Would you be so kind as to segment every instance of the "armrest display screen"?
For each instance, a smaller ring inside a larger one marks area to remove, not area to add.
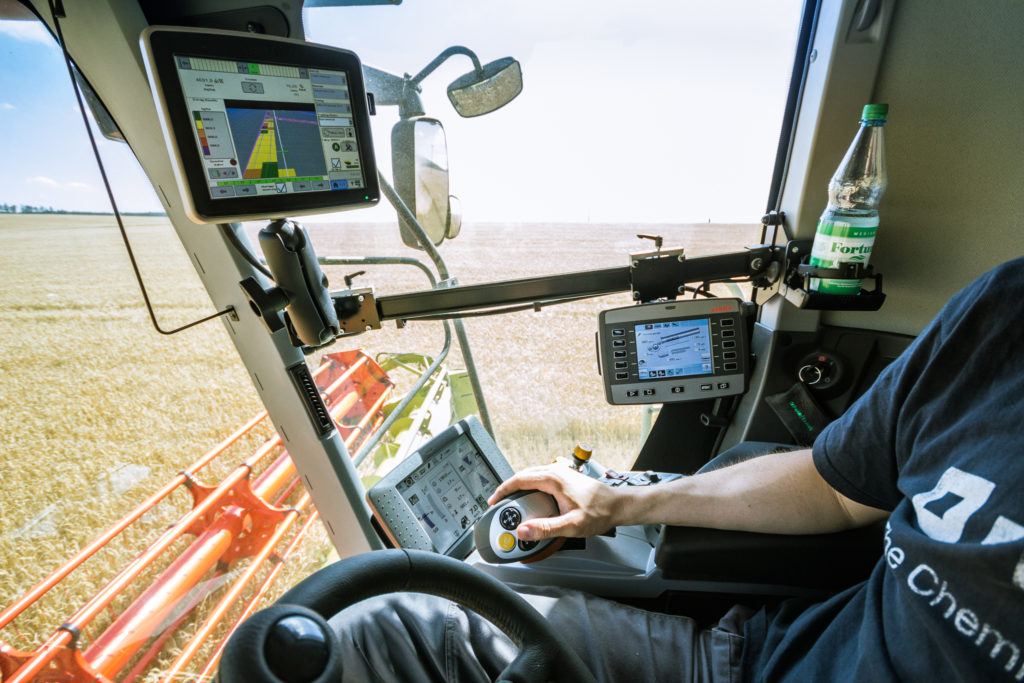
[[[369,489],[367,499],[382,530],[395,546],[435,552],[463,559],[474,549],[474,525],[488,509],[487,500],[501,482],[513,475],[512,470],[488,432],[476,417],[469,416],[451,426],[409,454]]]
[[[361,188],[365,185],[353,120],[352,104],[346,72],[325,69],[228,60],[175,54],[175,65],[193,125],[194,140],[200,155],[211,199],[307,192],[326,192]]]
[[[484,460],[468,437],[463,435],[416,469],[397,484],[396,490],[412,511],[421,527],[431,540],[434,547],[439,553],[447,553],[488,508],[487,499],[500,483],[500,479]]]

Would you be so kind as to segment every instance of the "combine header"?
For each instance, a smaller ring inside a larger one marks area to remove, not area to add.
[[[132,545],[124,533],[182,486],[191,494],[192,506],[123,568],[111,568],[112,575],[92,598],[60,622],[54,621],[51,635],[33,651],[24,651],[0,642],[0,677],[4,682],[59,681],[210,680],[224,643],[236,625],[256,609],[318,516],[276,432],[215,485],[200,483],[210,465],[225,458],[228,450],[258,429],[267,417],[265,410],[228,436],[0,613],[0,629],[8,626],[101,550],[113,544]],[[350,453],[356,453],[363,445],[374,447],[369,438],[396,405],[386,403],[395,385],[378,363],[359,350],[328,354],[313,375]],[[420,394],[437,397],[439,383],[447,388],[450,380],[442,370]],[[375,463],[396,453],[394,442],[377,447],[384,456],[372,458]],[[405,406],[423,410],[422,402],[405,401]]]

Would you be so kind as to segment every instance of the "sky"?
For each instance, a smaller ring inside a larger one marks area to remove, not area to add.
[[[725,0],[718,2],[622,0],[406,0],[399,6],[311,9],[304,14],[308,39],[354,50],[365,63],[397,74],[416,73],[447,46],[458,44],[472,48],[484,63],[510,55],[523,65],[523,94],[495,113],[470,119],[459,118],[445,96],[446,85],[470,69],[469,59],[455,55],[421,83],[426,113],[441,120],[447,133],[452,192],[460,198],[465,221],[656,222],[756,222],[764,211],[792,61],[801,4],[795,1]],[[0,21],[0,137],[5,161],[0,166],[0,202],[92,211],[110,211],[61,55],[47,32],[32,22]],[[101,150],[121,211],[160,211],[161,205],[125,144],[102,140]],[[398,118],[394,107],[381,107],[373,122],[374,145],[380,170],[390,175],[390,128]],[[347,220],[391,220],[394,212],[385,206],[344,215]]]

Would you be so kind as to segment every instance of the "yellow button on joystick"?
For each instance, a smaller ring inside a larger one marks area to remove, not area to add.
[[[516,545],[516,537],[512,534],[504,531],[498,538],[498,544],[501,549],[506,552],[512,551]]]

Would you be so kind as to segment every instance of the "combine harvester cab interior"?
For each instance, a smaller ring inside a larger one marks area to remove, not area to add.
[[[152,188],[159,216],[124,215],[46,218],[3,204],[0,229],[11,245],[52,238],[92,248],[91,229],[123,234],[136,289],[130,306],[96,294],[95,308],[134,311],[116,320],[200,360],[187,335],[219,325],[245,388],[228,387],[208,411],[237,414],[233,394],[251,393],[262,408],[208,434],[181,435],[166,480],[145,479],[155,462],[118,462],[86,502],[37,504],[12,459],[11,486],[24,492],[2,506],[6,586],[0,606],[0,682],[181,680],[300,680],[330,679],[341,667],[321,620],[371,595],[406,590],[469,598],[483,616],[511,624],[523,661],[538,660],[556,680],[586,680],[586,672],[542,618],[519,603],[507,584],[566,586],[652,610],[676,611],[680,603],[705,623],[739,599],[757,606],[790,597],[823,598],[865,579],[882,553],[883,524],[832,534],[792,536],[646,524],[538,546],[518,541],[486,498],[517,469],[559,458],[613,486],[652,486],[692,474],[731,448],[804,447],[857,400],[954,294],[985,271],[1024,252],[1020,192],[1024,179],[1024,91],[1012,78],[1024,58],[1024,2],[999,0],[977,7],[946,0],[794,0],[762,12],[753,27],[741,2],[705,37],[706,7],[653,2],[620,12],[623,26],[594,20],[585,4],[552,8],[540,2],[489,14],[471,3],[423,6],[422,0],[191,1],[123,0],[0,0],[0,40],[41,34],[81,112],[112,200],[126,200],[116,175],[132,157]],[[829,267],[809,260],[828,185],[866,103],[887,103],[888,186],[869,266]],[[36,429],[63,454],[72,442],[66,425],[19,426],[41,354],[12,332],[8,338],[11,454],[20,430]],[[10,288],[0,312],[9,323],[44,324],[46,268],[12,250]],[[173,237],[196,280],[193,290],[137,261],[156,229]],[[307,662],[270,650],[289,629],[319,633]],[[724,210],[708,219],[685,204],[731,191],[744,217]],[[630,33],[633,19],[656,28],[661,14],[684,35],[650,43]],[[771,55],[775,80],[748,81],[751,41]],[[205,312],[172,325],[158,303],[167,292],[190,299],[179,309]],[[126,425],[104,422],[104,397],[81,409],[113,441]],[[719,93],[714,62],[738,63],[720,102],[696,87]],[[167,398],[160,419],[189,431],[183,403]],[[863,281],[850,295],[822,294],[812,280]],[[162,380],[194,371],[162,360]],[[662,51],[690,44],[690,64]],[[54,479],[73,466],[69,456],[51,466]],[[78,333],[65,305],[61,335]],[[0,92],[0,117],[20,105]],[[114,496],[118,514],[91,515],[106,504]],[[133,445],[155,458],[144,432]],[[73,381],[92,382],[87,367]]]

